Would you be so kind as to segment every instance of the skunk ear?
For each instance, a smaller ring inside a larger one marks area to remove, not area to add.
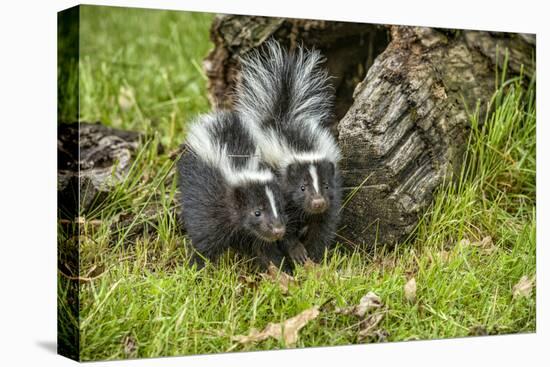
[[[286,177],[292,177],[296,175],[298,170],[298,164],[296,163],[291,163],[286,167],[285,172]]]
[[[237,208],[241,208],[245,206],[246,204],[246,189],[242,187],[238,186],[234,187],[230,187],[229,190],[229,195],[232,200],[235,204]]]

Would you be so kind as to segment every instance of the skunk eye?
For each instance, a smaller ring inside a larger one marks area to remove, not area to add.
[[[254,212],[256,213],[254,213],[256,217],[258,217],[262,214],[261,213],[258,209],[257,211]]]
[[[328,191],[329,187],[328,183],[323,184],[325,185],[325,189],[327,189]]]
[[[305,186],[303,185],[300,187],[301,191],[305,191]]]

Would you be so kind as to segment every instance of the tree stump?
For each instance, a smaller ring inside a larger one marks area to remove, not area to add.
[[[519,73],[522,67],[527,74],[535,71],[534,54],[535,37],[531,35],[490,32],[448,30],[420,27],[398,26],[383,27],[369,24],[239,16],[220,16],[212,23],[211,36],[215,46],[205,62],[209,83],[210,99],[215,106],[232,107],[231,91],[239,77],[238,57],[272,37],[291,49],[299,44],[320,49],[327,59],[326,67],[334,79],[336,95],[336,115],[335,128],[343,154],[341,165],[346,197],[342,223],[337,235],[342,242],[365,247],[400,242],[410,235],[433,199],[434,190],[461,169],[469,128],[469,115],[478,107],[483,118],[495,88],[496,71],[502,67],[507,53],[509,71]]]
[[[136,132],[119,130],[96,123],[79,122],[70,124],[64,123],[58,124],[58,196],[59,218],[73,220],[82,213],[88,211],[93,205],[102,201],[115,183],[123,179],[130,168],[132,155],[138,147],[140,134]]]

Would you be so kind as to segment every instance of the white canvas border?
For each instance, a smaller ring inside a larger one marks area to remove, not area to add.
[[[55,354],[56,312],[56,195],[56,12],[76,4],[72,1],[49,0],[37,2],[7,2],[2,5],[0,26],[2,37],[1,75],[2,105],[2,141],[0,145],[2,165],[1,191],[3,199],[0,205],[2,217],[1,262],[0,340],[2,365],[67,365],[75,363]],[[400,0],[369,2],[342,0],[332,2],[279,0],[275,1],[213,0],[176,1],[160,0],[90,1],[91,4],[173,9],[352,21],[391,24],[408,24],[460,28],[537,33],[537,163],[537,334],[469,338],[246,353],[224,354],[99,363],[93,365],[140,366],[179,365],[194,366],[218,366],[222,364],[245,366],[328,365],[384,365],[405,364],[429,366],[522,365],[541,365],[548,357],[545,339],[549,339],[547,271],[548,267],[548,252],[544,239],[549,239],[548,226],[548,176],[545,162],[549,162],[548,145],[543,143],[548,137],[548,106],[540,102],[549,100],[548,65],[548,24],[544,1],[412,1]]]

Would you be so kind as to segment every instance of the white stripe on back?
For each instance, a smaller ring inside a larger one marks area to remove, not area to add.
[[[319,193],[319,184],[318,179],[317,168],[312,164],[311,166],[310,164],[309,171],[310,175],[312,178],[314,188],[316,193]]]
[[[274,217],[277,218],[278,216],[278,215],[275,203],[274,195],[270,188],[267,186],[265,187],[267,196],[271,205]]]
[[[219,114],[210,114],[201,116],[193,122],[187,134],[186,143],[190,150],[194,152],[201,160],[220,171],[227,183],[232,186],[239,186],[251,182],[265,183],[273,181],[275,177],[270,170],[259,168],[259,159],[260,151],[257,147],[255,154],[247,159],[246,166],[237,168],[234,165],[227,148],[227,144],[218,138],[212,136],[215,125],[224,123]]]
[[[233,186],[238,186],[253,182],[264,183],[270,182],[274,180],[274,176],[272,172],[268,170],[256,170],[258,171],[243,169],[245,170],[235,170],[225,173],[225,178],[228,183]]]

